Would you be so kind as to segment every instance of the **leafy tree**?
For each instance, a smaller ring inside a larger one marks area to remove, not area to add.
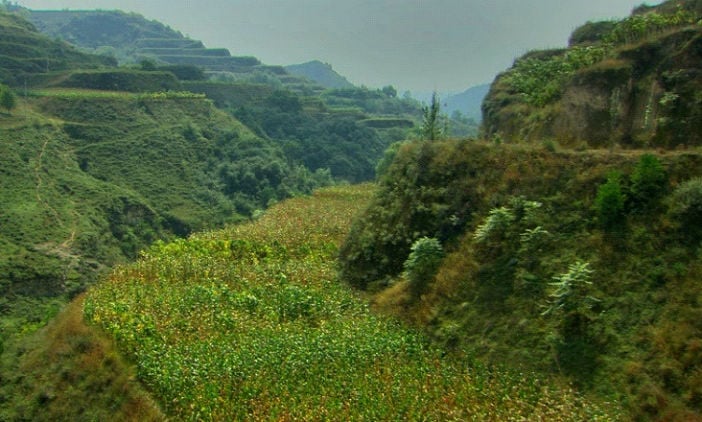
[[[683,230],[693,237],[696,237],[702,233],[699,223],[702,219],[702,178],[698,177],[686,181],[676,188],[672,196],[671,213],[681,223]]]
[[[15,96],[8,86],[0,85],[0,106],[4,107],[9,113],[16,105],[16,100]]]
[[[631,177],[631,194],[636,207],[642,207],[653,202],[660,197],[664,190],[666,182],[666,176],[664,168],[658,159],[654,156],[650,154],[645,154],[640,159]]]
[[[382,92],[388,97],[392,98],[396,98],[397,96],[397,90],[391,85],[389,85],[382,88]]]
[[[595,207],[597,211],[599,221],[605,230],[611,231],[621,226],[624,218],[624,207],[625,199],[620,182],[620,174],[615,172],[609,175],[607,182],[601,185],[598,189],[595,201]]]
[[[414,297],[419,297],[426,289],[429,283],[433,278],[438,270],[444,255],[443,249],[439,241],[434,238],[424,237],[419,239],[412,245],[410,254],[404,264],[405,274],[410,284],[411,291]]]
[[[423,107],[423,124],[421,128],[421,137],[425,140],[437,140],[441,138],[443,134],[443,131],[440,124],[440,104],[439,97],[435,91],[432,95],[431,104],[427,107]]]

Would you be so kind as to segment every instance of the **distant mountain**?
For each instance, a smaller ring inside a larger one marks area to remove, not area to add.
[[[490,84],[484,84],[482,85],[472,87],[461,93],[449,96],[443,102],[445,112],[450,115],[455,111],[459,111],[465,116],[479,122],[482,120],[481,104],[488,93],[490,88]]]
[[[335,89],[346,88],[354,88],[353,84],[349,82],[346,78],[334,71],[331,65],[317,60],[295,65],[286,66],[285,70],[290,73],[297,76],[302,76],[327,88]]]

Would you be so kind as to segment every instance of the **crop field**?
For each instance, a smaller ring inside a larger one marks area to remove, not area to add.
[[[158,243],[143,253],[138,263],[117,269],[110,278],[89,291],[85,306],[85,319],[111,333],[121,350],[136,363],[139,377],[155,395],[168,415],[183,420],[468,420],[538,420],[611,420],[614,415],[590,403],[568,388],[561,388],[528,375],[485,368],[460,359],[446,358],[420,335],[391,320],[372,315],[367,306],[350,288],[336,281],[334,259],[352,216],[366,205],[373,191],[369,186],[327,188],[310,197],[292,199],[270,209],[256,221],[170,243]]]

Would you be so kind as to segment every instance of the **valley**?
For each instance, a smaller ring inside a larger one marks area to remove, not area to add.
[[[702,8],[697,0],[669,0],[657,6],[641,5],[623,20],[585,23],[574,31],[566,48],[529,51],[487,85],[423,105],[389,84],[380,88],[358,87],[319,59],[293,66],[267,65],[257,58],[210,47],[163,24],[121,11],[33,11],[5,1],[0,9],[0,420],[671,420],[698,420],[702,412],[702,228],[702,152],[699,135]],[[459,112],[482,97],[482,119]]]

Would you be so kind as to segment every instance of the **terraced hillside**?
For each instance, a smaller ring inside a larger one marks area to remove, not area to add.
[[[28,22],[17,15],[0,12],[0,83],[15,85],[22,85],[35,74],[62,71],[78,68],[90,68],[113,67],[117,65],[114,59],[86,54],[81,52],[75,47],[64,42],[49,39],[36,32],[35,28]]]
[[[200,41],[188,38],[160,22],[148,20],[137,14],[114,11],[73,11],[58,10],[54,11],[28,11],[31,20],[43,34],[63,39],[90,52],[115,57],[123,64],[139,62],[143,60],[154,60],[158,63],[176,65],[189,65],[203,68],[210,75],[234,76],[240,78],[255,75],[285,76],[290,83],[304,83],[304,79],[289,76],[283,67],[263,65],[256,57],[242,56],[233,56],[226,48],[208,48]]]

